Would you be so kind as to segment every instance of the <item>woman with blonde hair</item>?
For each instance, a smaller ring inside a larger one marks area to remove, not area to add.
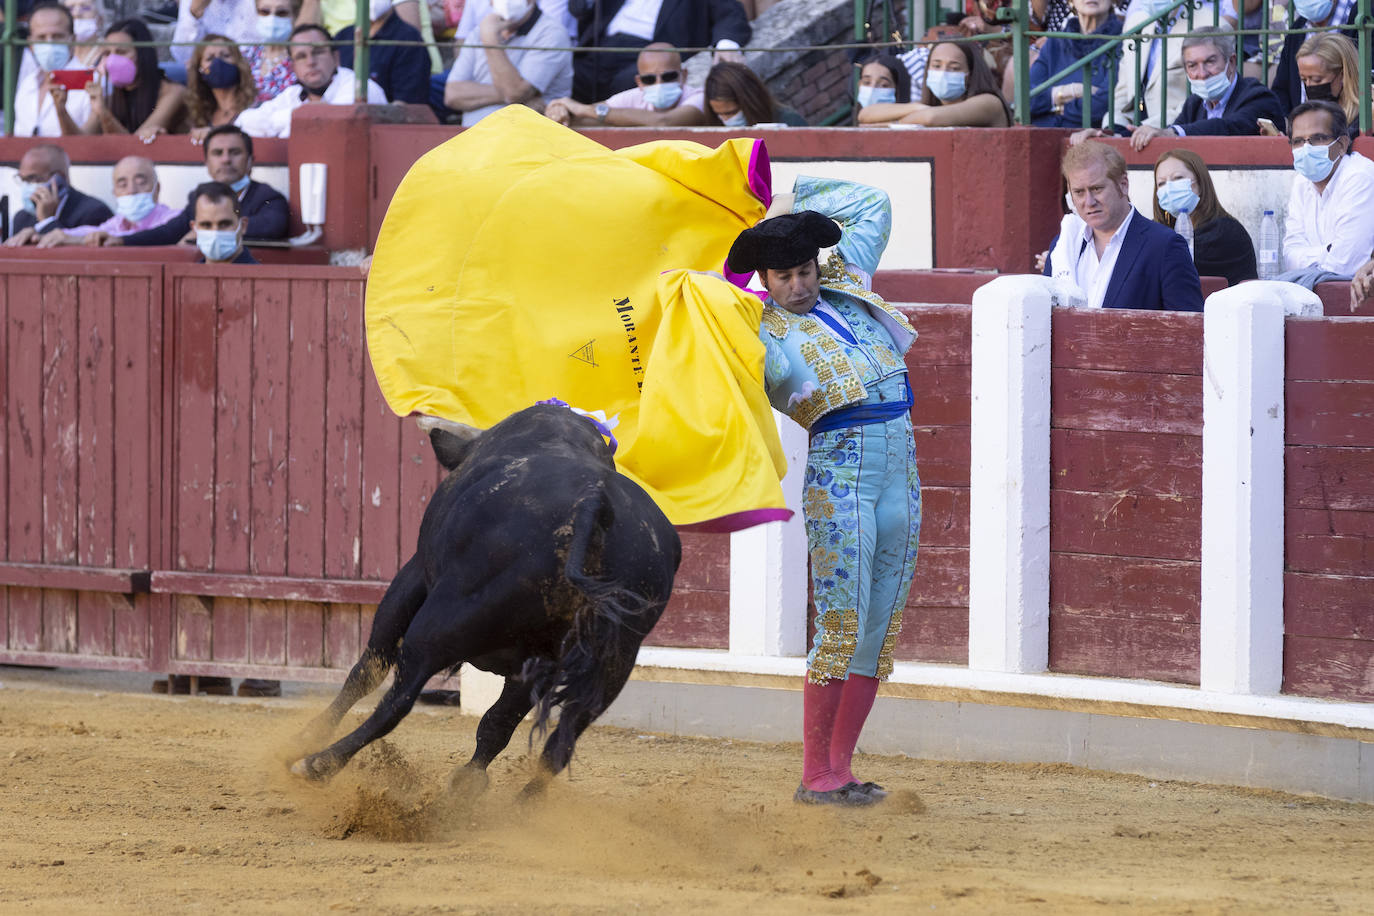
[[[1226,211],[1219,201],[1205,162],[1196,152],[1174,147],[1157,158],[1154,170],[1156,193],[1153,203],[1153,220],[1174,229],[1180,214],[1188,212],[1194,235],[1194,261],[1199,276],[1222,276],[1232,285],[1258,277],[1256,257],[1252,241],[1246,229]]]
[[[213,127],[233,122],[238,115],[256,103],[257,91],[250,66],[236,44],[225,35],[211,34],[195,47],[187,67],[187,92],[185,97],[191,129],[192,143],[200,144]]]
[[[1354,134],[1358,134],[1359,112],[1359,76],[1358,51],[1353,41],[1339,32],[1324,32],[1313,35],[1305,40],[1299,49],[1296,61],[1306,100],[1335,102],[1343,109]]]

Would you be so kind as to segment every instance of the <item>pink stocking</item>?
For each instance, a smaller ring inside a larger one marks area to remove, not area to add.
[[[829,791],[843,786],[848,780],[838,779],[831,769],[832,735],[845,686],[845,681],[832,680],[823,685],[814,684],[808,679],[805,683],[803,693],[803,786],[814,791]]]
[[[858,781],[854,776],[851,769],[852,758],[862,729],[874,703],[879,683],[877,678],[851,674],[843,684],[843,689],[835,716],[829,747],[829,770],[840,785]]]

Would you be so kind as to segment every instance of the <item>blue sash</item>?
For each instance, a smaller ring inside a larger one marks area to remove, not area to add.
[[[903,400],[872,403],[867,402],[833,411],[821,417],[809,429],[810,435],[840,429],[885,422],[910,413],[914,403],[914,398],[908,380],[903,379],[905,393]]]

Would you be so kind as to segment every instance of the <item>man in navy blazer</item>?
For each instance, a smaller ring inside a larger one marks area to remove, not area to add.
[[[1044,274],[1068,278],[1083,292],[1089,307],[1201,311],[1203,304],[1199,278],[1186,243],[1177,233],[1135,211],[1129,199],[1125,162],[1121,154],[1107,145],[1089,140],[1070,147],[1061,165],[1076,212],[1085,224],[1082,237],[1057,240],[1046,260]],[[1054,257],[1066,255],[1070,263],[1054,264]]]
[[[641,48],[653,42],[663,42],[678,48],[703,48],[728,40],[737,48],[746,45],[753,33],[748,18],[739,0],[569,0],[568,9],[578,23],[577,45],[588,48]],[[572,98],[591,105],[619,92],[635,87],[635,55],[626,53],[579,52],[574,55],[574,80]],[[683,52],[684,61],[692,54]]]
[[[29,188],[30,203],[15,214],[11,228],[12,235],[6,242],[6,246],[17,246],[34,242],[46,232],[102,223],[113,215],[106,204],[77,190],[69,184],[70,158],[61,147],[46,143],[33,146],[25,152],[19,163],[18,176],[21,183]]]

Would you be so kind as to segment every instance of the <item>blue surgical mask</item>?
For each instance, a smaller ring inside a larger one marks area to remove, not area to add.
[[[196,245],[208,261],[219,262],[227,260],[239,247],[238,235],[236,230],[206,230],[196,229]]]
[[[229,187],[237,194],[241,194],[251,181],[249,175],[245,175],[236,181],[229,184]]]
[[[1176,0],[1146,0],[1145,5],[1145,9],[1148,16],[1152,18],[1169,9]]]
[[[291,17],[283,17],[272,15],[259,15],[257,17],[257,32],[259,37],[263,42],[276,44],[285,42],[293,28],[293,23]]]
[[[867,107],[874,104],[891,104],[896,102],[896,96],[895,89],[890,87],[879,87],[871,86],[860,86],[857,91],[856,100],[860,107]]]
[[[237,86],[240,81],[241,75],[238,67],[228,59],[216,57],[209,61],[207,71],[201,77],[207,86],[213,89],[227,89]]]
[[[1294,7],[1298,13],[1310,23],[1323,22],[1331,15],[1335,0],[1294,0]]]
[[[1295,170],[1305,178],[1315,183],[1325,180],[1335,166],[1335,161],[1329,158],[1330,143],[1325,145],[1318,145],[1307,144],[1292,151]]]
[[[1203,80],[1188,79],[1191,93],[1207,101],[1215,101],[1222,96],[1230,85],[1231,79],[1224,70]]]
[[[46,72],[61,69],[67,64],[71,57],[70,47],[66,44],[50,43],[44,42],[31,45],[31,50],[39,67]]]
[[[646,100],[651,107],[658,110],[664,110],[672,107],[677,104],[683,93],[682,85],[678,82],[660,82],[642,88]]]
[[[1192,213],[1199,202],[1199,195],[1193,190],[1191,178],[1178,178],[1167,182],[1163,185],[1157,188],[1157,199],[1162,209],[1175,216],[1181,213]]]
[[[132,223],[137,223],[144,219],[156,206],[153,193],[149,192],[138,192],[132,194],[117,196],[115,200],[115,210],[117,214]]]
[[[36,213],[36,208],[32,198],[36,189],[43,185],[43,182],[21,182],[21,188],[20,195],[23,208],[31,213]]]
[[[939,70],[927,70],[926,77],[926,85],[934,96],[942,102],[952,101],[961,97],[965,94],[966,86],[966,74],[961,71]]]
[[[723,125],[729,127],[740,127],[749,125],[748,118],[742,110],[727,118],[722,120]]]

